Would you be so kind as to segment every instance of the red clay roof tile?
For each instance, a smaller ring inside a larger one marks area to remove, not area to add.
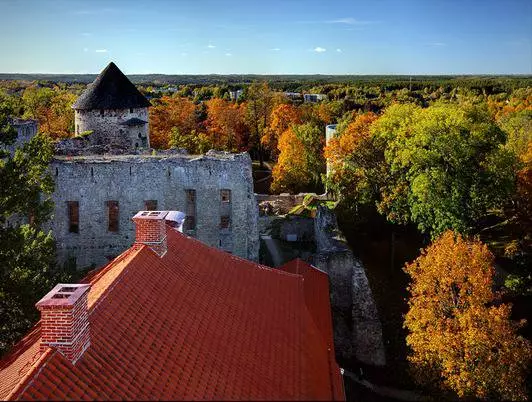
[[[75,365],[51,348],[39,355],[39,327],[29,334],[0,365],[0,399],[67,399],[68,400],[121,399],[171,400],[182,399],[307,399],[344,400],[342,380],[334,355],[327,275],[302,261],[291,262],[279,270],[271,269],[210,247],[169,229],[168,234],[168,252],[162,259],[145,246],[127,251],[99,271],[91,273],[85,280],[92,285],[88,297],[91,345]]]

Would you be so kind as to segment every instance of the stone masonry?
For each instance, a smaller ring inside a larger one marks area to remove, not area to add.
[[[376,306],[363,265],[353,254],[349,247],[341,238],[342,236],[337,224],[336,217],[328,208],[319,205],[317,215],[315,219],[315,233],[317,252],[314,258],[314,265],[328,273],[331,285],[331,304],[333,315],[334,337],[337,354],[343,358],[348,359],[353,357],[366,364],[385,365],[385,355],[382,334],[382,329]]]
[[[201,157],[167,153],[159,155],[56,156],[50,167],[56,186],[53,198],[55,205],[54,216],[50,223],[57,243],[59,263],[74,259],[78,267],[99,266],[131,246],[135,238],[132,217],[140,210],[146,210],[146,201],[155,202],[154,209],[187,211],[191,204],[186,195],[194,190],[195,205],[193,209],[195,226],[183,232],[211,246],[219,247],[238,256],[257,261],[259,247],[258,224],[258,209],[253,191],[251,161],[248,153],[236,154],[211,151]],[[116,227],[110,227],[109,201],[113,203],[117,218]],[[71,204],[76,204],[76,212],[72,213]],[[230,198],[222,201],[222,190],[225,198]]]

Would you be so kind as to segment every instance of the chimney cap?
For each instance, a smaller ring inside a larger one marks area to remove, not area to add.
[[[154,220],[162,220],[165,218],[169,211],[139,211],[133,218],[133,219]]]
[[[37,308],[47,307],[54,308],[73,308],[78,299],[91,289],[89,284],[63,284],[59,283],[55,287],[35,304]]]

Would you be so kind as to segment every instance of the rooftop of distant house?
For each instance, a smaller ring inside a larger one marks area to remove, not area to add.
[[[156,253],[155,242],[138,243],[102,268],[91,272],[81,283],[88,285],[62,285],[55,288],[36,305],[61,308],[73,294],[74,303],[84,299],[88,319],[90,344],[74,362],[58,348],[42,345],[50,320],[41,321],[12,351],[0,364],[0,399],[17,400],[28,399],[123,400],[229,399],[236,400],[299,400],[303,399],[340,400],[345,399],[340,371],[335,360],[327,274],[300,260],[295,260],[278,269],[272,269],[210,247],[165,225],[164,252]],[[163,215],[159,212],[144,212],[136,215],[147,226]],[[71,311],[79,312],[75,304]],[[137,221],[137,240],[140,226]]]

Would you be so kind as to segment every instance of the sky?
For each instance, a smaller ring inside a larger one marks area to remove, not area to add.
[[[325,0],[231,0],[112,0],[0,0],[0,73],[98,73],[112,60],[127,74],[396,74],[407,75],[424,74],[532,74],[532,0],[526,0]]]

